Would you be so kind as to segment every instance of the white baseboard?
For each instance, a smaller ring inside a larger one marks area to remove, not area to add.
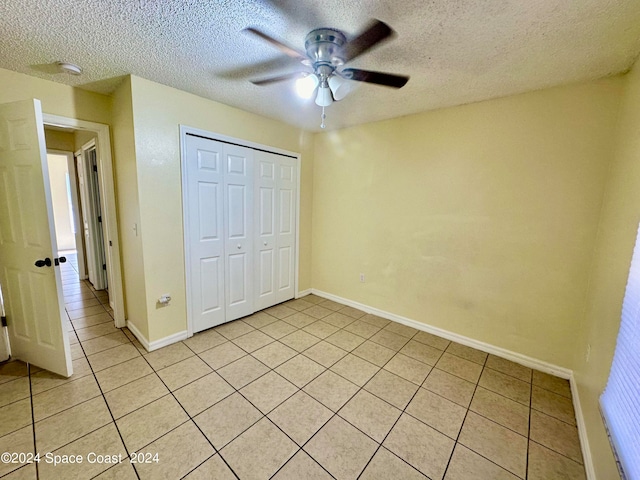
[[[569,380],[571,389],[573,402],[585,469],[588,480],[596,480],[594,467],[586,431],[586,427],[579,399],[578,389],[574,378],[573,371],[541,360],[470,338],[436,327],[388,312],[312,288],[311,293],[318,296],[341,303],[377,316],[403,324],[447,339],[506,359],[531,368]]]
[[[300,291],[297,293],[295,297],[296,299],[310,294],[312,293],[312,289],[305,289],[307,290]]]
[[[127,321],[127,326],[129,329],[140,342],[147,351],[150,352],[158,349],[186,339],[188,338],[188,334],[187,330],[176,333],[150,343],[146,338],[131,322]]]

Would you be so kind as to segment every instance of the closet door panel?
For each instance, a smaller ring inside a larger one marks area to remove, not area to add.
[[[296,160],[288,157],[279,156],[277,170],[277,223],[277,288],[276,295],[277,303],[293,298],[295,294],[294,269],[295,264],[296,200],[297,175],[296,168]]]
[[[224,148],[224,163],[225,167],[224,178],[225,200],[224,210],[225,230],[225,244],[226,260],[225,264],[226,306],[226,321],[233,320],[253,313],[253,274],[252,270],[253,234],[253,149],[226,144]]]

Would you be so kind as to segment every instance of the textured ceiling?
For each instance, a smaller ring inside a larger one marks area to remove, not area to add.
[[[248,79],[299,70],[301,64],[283,57],[270,46],[239,31],[248,26],[255,26],[303,51],[304,35],[316,27],[334,27],[354,36],[371,18],[378,18],[395,28],[398,37],[353,61],[349,66],[411,75],[409,83],[401,91],[364,84],[344,100],[327,108],[327,127],[331,129],[410,114],[435,108],[456,105],[619,73],[628,69],[640,52],[640,0],[327,0],[320,2],[309,0],[0,0],[0,67],[107,94],[113,90],[124,74],[132,74],[310,130],[319,130],[320,110],[312,101],[297,99],[291,82],[259,87],[251,84]],[[83,67],[84,74],[78,77],[54,72],[50,64],[61,59]]]

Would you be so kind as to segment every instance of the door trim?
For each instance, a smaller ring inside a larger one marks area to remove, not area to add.
[[[86,130],[96,133],[96,138],[98,158],[98,167],[100,175],[100,188],[101,192],[100,199],[102,205],[103,219],[105,223],[105,229],[108,233],[109,248],[104,248],[107,259],[109,283],[109,298],[113,302],[111,306],[114,312],[115,326],[119,328],[126,326],[121,265],[121,258],[119,242],[116,204],[110,136],[110,129],[108,125],[55,115],[43,113],[44,125],[68,127],[78,130]]]
[[[187,337],[194,336],[190,301],[192,289],[189,280],[191,276],[190,259],[191,255],[188,236],[189,228],[189,208],[188,199],[185,193],[187,189],[186,148],[186,138],[187,134],[199,136],[216,141],[265,151],[286,156],[295,159],[297,171],[296,214],[296,230],[295,234],[296,248],[294,272],[294,292],[298,292],[299,254],[300,256],[299,239],[300,217],[300,185],[301,155],[298,153],[242,139],[200,129],[180,124],[179,129],[181,164],[182,207],[183,220],[183,238],[185,258],[185,277],[187,321]]]

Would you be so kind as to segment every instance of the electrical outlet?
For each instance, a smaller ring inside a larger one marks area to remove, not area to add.
[[[588,343],[586,350],[585,359],[587,363],[589,362],[590,358],[591,349],[591,345],[589,344]]]
[[[360,281],[361,283],[365,283],[365,275],[364,273],[360,273]]]

